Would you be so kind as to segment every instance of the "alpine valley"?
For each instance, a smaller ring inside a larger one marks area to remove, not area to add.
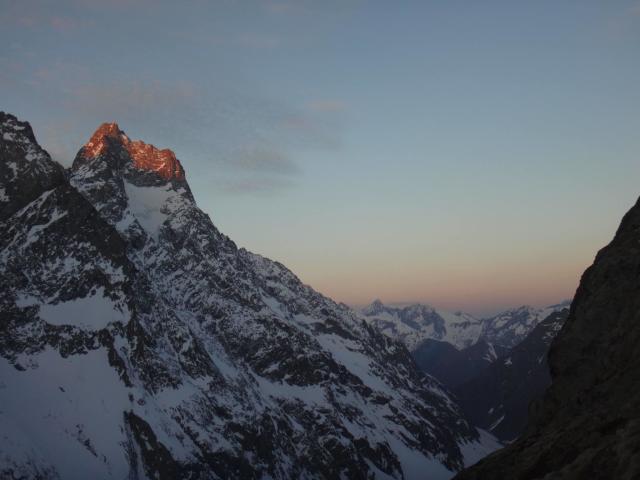
[[[542,308],[526,306],[508,310],[489,318],[479,319],[465,313],[444,311],[420,304],[397,306],[386,305],[377,300],[360,311],[364,319],[389,337],[398,339],[406,345],[419,368],[424,372],[435,377],[455,393],[455,399],[474,425],[490,432],[503,442],[512,441],[524,431],[528,417],[529,404],[540,398],[551,382],[546,357],[550,344],[567,317],[569,301]]]
[[[526,306],[508,310],[489,318],[479,319],[467,313],[443,311],[424,304],[413,304],[401,306],[385,305],[378,299],[359,312],[366,321],[388,336],[400,340],[409,350],[420,368],[438,379],[450,388],[454,388],[475,377],[496,360],[508,354],[510,350],[524,341],[541,322],[570,305],[569,300],[544,308],[537,308]]]
[[[77,154],[69,170],[56,163],[38,144],[29,124],[0,112],[0,478],[67,479],[353,478],[447,478],[501,446],[490,434],[474,428],[444,385],[418,368],[402,341],[384,334],[352,309],[334,302],[305,285],[284,266],[238,247],[218,230],[196,203],[182,165],[173,152],[132,140],[114,123],[102,124]],[[471,346],[482,330],[469,318],[455,324],[468,323],[473,333],[451,332],[455,347]]]

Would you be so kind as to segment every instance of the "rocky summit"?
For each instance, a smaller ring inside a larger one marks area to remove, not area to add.
[[[404,345],[378,332],[347,307],[334,302],[305,285],[284,266],[240,248],[218,230],[194,200],[182,166],[173,153],[128,138],[115,123],[103,124],[80,151],[67,172],[38,145],[29,125],[0,112],[0,315],[0,478],[48,479],[123,478],[137,479],[290,478],[447,478],[498,446],[492,438],[472,427],[440,383],[419,371]]]
[[[640,382],[640,245],[640,200],[624,217],[612,242],[598,253],[593,264],[583,275],[566,322],[551,345],[548,358],[552,383],[542,399],[533,405],[525,434],[510,446],[488,457],[456,477],[461,480],[562,479],[609,479],[630,480],[640,478],[640,391],[637,387]]]
[[[167,180],[173,179],[184,180],[185,176],[182,166],[172,151],[168,149],[159,149],[152,145],[139,141],[131,141],[120,129],[116,123],[103,123],[94,133],[91,138],[83,147],[78,154],[78,161],[95,159],[119,149],[126,151],[133,167],[138,170],[152,172]]]

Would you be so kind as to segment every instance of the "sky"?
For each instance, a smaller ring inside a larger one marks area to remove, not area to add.
[[[386,302],[425,302],[441,308],[487,315],[518,304],[547,305],[573,296],[582,272],[612,237],[621,218],[640,195],[640,1],[630,1],[370,1],[206,1],[98,0],[0,1],[0,108],[30,122],[41,144],[66,167],[101,122],[116,121],[130,137],[176,151],[198,203],[236,244],[286,264],[306,283],[338,301],[358,306],[379,298]]]

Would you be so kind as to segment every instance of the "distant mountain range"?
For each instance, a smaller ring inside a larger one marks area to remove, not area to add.
[[[541,308],[536,308],[529,306],[522,306],[518,308],[508,310],[497,315],[483,320],[483,336],[487,342],[506,348],[512,348],[521,342],[540,323],[552,314],[569,307],[572,300],[566,300],[557,304]]]
[[[447,342],[460,350],[474,344],[482,333],[482,321],[462,312],[452,313],[436,309],[431,306],[417,303],[401,307],[386,305],[379,300],[375,300],[368,306],[362,309],[361,313],[366,321],[373,325],[386,335],[402,341],[410,351],[415,350],[424,340],[429,339]]]
[[[490,432],[502,441],[512,441],[523,432],[528,416],[529,404],[540,397],[551,382],[546,357],[551,341],[562,325],[568,313],[569,301],[543,308],[524,306],[506,311],[487,319],[477,319],[468,314],[445,312],[426,305],[416,304],[401,307],[387,306],[377,300],[360,312],[364,318],[387,335],[405,343],[419,368],[436,378],[453,391],[463,410],[475,425]]]
[[[438,309],[425,304],[416,303],[403,306],[384,305],[379,299],[359,311],[365,320],[375,326],[386,335],[402,341],[410,351],[416,351],[425,340],[433,340],[448,343],[460,351],[477,343],[480,339],[502,350],[512,348],[524,339],[533,329],[538,324],[552,313],[568,307],[572,301],[566,300],[558,304],[542,308],[527,306],[507,310],[492,317],[480,319],[463,312],[454,313]]]
[[[451,313],[422,304],[414,304],[403,306],[390,306],[378,300],[359,311],[365,320],[388,336],[401,341],[407,346],[418,365],[426,372],[434,376],[452,389],[474,377],[490,364],[503,355],[526,338],[538,324],[551,314],[568,307],[570,300],[544,308],[537,308],[526,306],[508,310],[490,318],[480,319],[462,312]]]
[[[499,446],[495,439],[472,426],[442,384],[419,370],[403,344],[379,331],[347,307],[339,305],[305,285],[284,266],[238,247],[218,230],[196,203],[182,165],[173,153],[129,138],[115,123],[102,125],[79,151],[70,169],[62,169],[38,144],[29,124],[0,112],[0,406],[0,477],[25,479],[148,478],[160,479],[261,478],[447,478]],[[443,336],[461,346],[473,344],[479,332],[476,321],[463,316],[439,321],[439,314],[432,316]]]

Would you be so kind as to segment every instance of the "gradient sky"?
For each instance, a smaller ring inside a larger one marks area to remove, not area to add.
[[[621,217],[640,194],[640,1],[422,1],[410,2],[166,1],[0,1],[0,108],[31,122],[39,140],[62,164],[69,165],[78,149],[102,121],[117,121],[129,136],[175,150],[199,204],[238,245],[280,261],[321,292],[349,304],[364,304],[376,297],[389,302],[424,301],[440,307],[485,314],[524,303],[543,305],[573,296],[581,272],[612,237]]]

